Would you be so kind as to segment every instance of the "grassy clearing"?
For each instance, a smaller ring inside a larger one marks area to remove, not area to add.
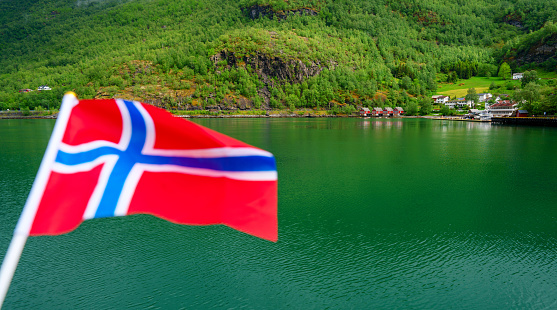
[[[538,69],[536,69],[537,73],[539,78],[544,79],[557,79],[557,72],[549,72],[544,70]]]
[[[473,77],[467,80],[459,80],[455,83],[439,83],[438,86],[437,94],[449,96],[452,98],[465,97],[469,88],[476,88],[476,93],[493,92],[513,93],[513,88],[518,88],[522,85],[520,80],[507,80],[497,77]],[[550,72],[538,69],[537,72],[539,77],[543,80],[557,79],[557,72]],[[496,83],[497,89],[490,91],[489,88],[492,83]]]
[[[459,80],[455,83],[440,83],[438,87],[437,94],[449,96],[452,98],[459,97],[465,97],[469,88],[476,88],[476,93],[489,92],[489,86],[494,82],[498,85],[504,85],[510,80],[504,80],[498,77],[493,77],[489,78],[485,77],[473,77],[466,80]],[[511,81],[511,83],[519,84],[519,81]]]
[[[446,90],[448,91],[438,92],[438,93],[443,95],[448,96],[451,98],[461,98],[466,96],[468,88],[472,88],[471,87],[468,87],[463,89]],[[476,91],[476,93],[483,93],[488,91],[489,87],[475,87]]]

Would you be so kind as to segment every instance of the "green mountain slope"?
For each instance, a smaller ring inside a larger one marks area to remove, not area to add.
[[[440,77],[454,71],[461,79],[476,76],[495,76],[501,61],[508,61],[515,70],[540,66],[555,71],[554,27],[551,22],[557,18],[557,1],[418,1],[370,0],[344,1],[322,0],[273,0],[209,1],[147,0],[124,1],[80,0],[22,1],[0,1],[0,108],[11,108],[56,105],[65,91],[74,90],[80,98],[116,96],[141,100],[168,108],[191,109],[298,108],[302,107],[351,110],[356,105],[408,105],[435,91]],[[41,85],[49,85],[53,91],[18,93],[22,89],[36,89]],[[529,57],[529,51],[541,47],[544,57]]]

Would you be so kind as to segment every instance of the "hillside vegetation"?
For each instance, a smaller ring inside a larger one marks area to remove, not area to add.
[[[0,109],[51,107],[58,105],[63,92],[74,90],[80,98],[104,98],[119,97],[140,100],[170,109],[187,110],[290,109],[308,108],[328,110],[334,113],[353,111],[357,106],[420,106],[453,74],[460,80],[496,76],[502,62],[509,63],[513,72],[532,69],[555,71],[557,63],[555,53],[557,46],[557,0],[502,1],[376,0],[335,1],[331,0],[242,0],[238,1],[150,0],[121,1],[83,0],[0,1]],[[49,85],[53,90],[19,93],[21,89],[36,89],[41,85]],[[538,101],[553,99],[547,90]]]

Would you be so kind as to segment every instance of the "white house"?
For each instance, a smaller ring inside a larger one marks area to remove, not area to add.
[[[461,109],[466,107],[471,109],[473,102],[472,100],[466,100],[463,98],[459,98],[455,100],[450,100],[445,103],[445,105],[452,109]]]
[[[523,75],[523,73],[515,73],[512,75],[512,79],[515,80],[522,79]]]
[[[483,102],[487,101],[492,98],[492,94],[490,93],[479,93],[478,96],[478,100],[479,102]]]
[[[445,96],[441,95],[442,96],[438,96],[435,100],[435,103],[440,103],[444,104],[450,100],[450,97],[449,96]]]

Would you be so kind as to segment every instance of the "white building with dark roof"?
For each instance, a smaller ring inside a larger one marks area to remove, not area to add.
[[[456,109],[471,108],[473,104],[473,101],[471,100],[466,100],[463,98],[458,98],[458,99],[446,101],[445,105],[452,109]]]
[[[511,116],[513,112],[517,110],[517,108],[518,104],[513,102],[510,100],[500,100],[494,104],[487,107],[486,110],[490,113],[495,117],[507,116]]]
[[[435,103],[440,103],[444,104],[450,100],[450,97],[449,96],[445,96],[441,95],[442,96],[438,96],[435,100]]]
[[[483,102],[487,101],[492,98],[492,94],[490,93],[479,93],[478,96],[478,100],[479,102]]]

